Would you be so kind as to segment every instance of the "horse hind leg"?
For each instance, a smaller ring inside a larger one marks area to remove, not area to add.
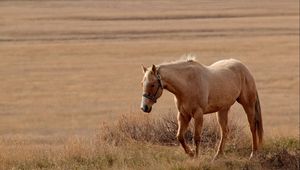
[[[250,156],[250,160],[256,153],[258,148],[258,143],[256,131],[257,131],[256,127],[255,114],[255,107],[254,102],[253,104],[243,105],[243,107],[247,115],[248,121],[249,123],[252,136],[252,152]]]
[[[225,140],[226,140],[229,129],[228,128],[228,114],[229,108],[221,110],[217,114],[217,118],[220,128],[221,135],[221,139],[219,143],[217,152],[215,156],[214,155],[214,160],[216,159],[223,154],[224,144],[225,146]]]
[[[193,151],[190,148],[186,143],[184,137],[185,134],[188,127],[189,123],[191,119],[191,117],[186,116],[185,118],[183,115],[179,113],[178,116],[178,127],[177,138],[184,150],[185,150],[186,154],[187,154],[191,157],[195,156],[194,155]]]

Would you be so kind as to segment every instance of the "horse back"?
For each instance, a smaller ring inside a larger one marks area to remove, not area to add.
[[[215,63],[209,66],[206,74],[208,87],[207,106],[206,112],[212,112],[216,111],[225,107],[230,107],[242,94],[249,93],[248,90],[255,86],[253,78],[246,66],[239,61],[234,59],[230,59],[226,60],[222,60]]]

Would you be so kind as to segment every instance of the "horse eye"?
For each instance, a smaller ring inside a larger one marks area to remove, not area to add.
[[[156,85],[152,84],[151,87],[154,87]]]

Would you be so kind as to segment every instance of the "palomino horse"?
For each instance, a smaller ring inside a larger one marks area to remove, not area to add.
[[[178,127],[177,138],[188,155],[192,157],[198,156],[201,130],[203,122],[203,115],[216,112],[221,131],[221,138],[215,158],[223,154],[223,149],[226,137],[228,133],[228,112],[230,108],[236,101],[241,104],[246,112],[252,135],[252,151],[250,158],[255,154],[263,139],[263,128],[260,104],[254,79],[247,68],[240,61],[233,59],[219,61],[209,66],[204,66],[193,60],[179,61],[160,65],[149,68],[142,67],[144,74],[142,82],[143,90],[143,95],[141,105],[141,109],[145,112],[149,113],[153,105],[162,94],[164,88],[175,95],[175,102],[178,109]],[[188,127],[191,118],[194,118],[194,142],[196,149],[195,154],[185,142],[184,135]]]

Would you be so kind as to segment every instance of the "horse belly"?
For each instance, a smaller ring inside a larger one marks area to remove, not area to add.
[[[208,97],[208,101],[205,111],[205,113],[211,113],[216,112],[220,110],[229,108],[230,106],[234,104],[240,93],[240,88],[239,88],[236,86],[234,87],[227,84],[228,85],[222,85],[224,86],[220,87],[214,91],[210,93]]]
[[[235,103],[236,99],[232,99],[234,98],[227,100],[225,100],[225,99],[221,101],[215,102],[212,101],[208,103],[208,104],[204,112],[205,114],[207,113],[211,113],[216,112],[221,110],[226,109],[233,105]]]

